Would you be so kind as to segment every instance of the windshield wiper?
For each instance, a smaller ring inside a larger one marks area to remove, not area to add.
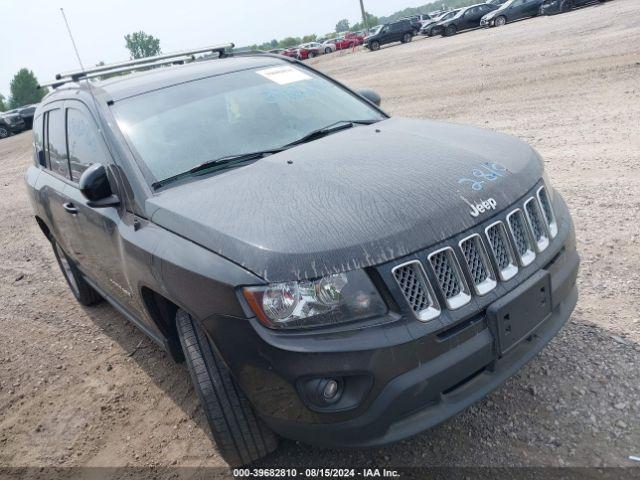
[[[162,180],[157,181],[152,184],[152,188],[157,189],[175,181],[218,167],[216,170],[225,168],[248,161],[259,159],[272,154],[278,153],[288,148],[277,148],[242,154],[238,154],[221,157],[216,159],[204,162],[188,170]]]
[[[380,120],[341,120],[319,129],[314,130],[297,140],[284,146],[289,147],[309,142],[337,132],[351,128],[357,125],[370,125],[379,121]]]
[[[313,131],[307,134],[295,141],[278,148],[264,150],[255,152],[225,156],[220,158],[202,163],[186,171],[153,183],[152,188],[157,189],[176,181],[218,167],[217,169],[227,168],[243,162],[262,158],[266,156],[284,151],[294,146],[314,140],[339,131],[354,127],[356,125],[369,125],[377,122],[381,120],[342,120],[333,123],[327,126]]]

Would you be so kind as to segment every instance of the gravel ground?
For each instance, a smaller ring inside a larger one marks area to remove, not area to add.
[[[640,454],[640,268],[640,229],[637,219],[640,195],[640,1],[618,0],[553,17],[537,18],[486,31],[475,31],[448,38],[425,39],[371,53],[336,54],[314,60],[313,65],[355,88],[372,87],[383,96],[383,105],[390,114],[472,124],[513,134],[534,145],[546,160],[548,173],[572,209],[583,263],[579,278],[580,302],[568,325],[534,361],[487,398],[442,425],[409,440],[383,448],[362,450],[323,450],[287,441],[260,466],[314,465],[359,466],[638,466],[627,457]],[[187,466],[224,466],[211,441],[202,410],[197,404],[185,366],[175,364],[108,304],[86,309],[75,303],[59,272],[51,250],[33,220],[21,176],[31,159],[30,132],[0,141],[0,330],[0,466]],[[171,470],[158,470],[157,477],[171,477]]]

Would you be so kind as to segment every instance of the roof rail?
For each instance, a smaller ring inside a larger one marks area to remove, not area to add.
[[[57,88],[67,83],[75,82],[81,80],[87,80],[105,75],[110,75],[156,67],[158,66],[170,64],[183,64],[188,61],[192,61],[196,58],[193,56],[184,56],[182,57],[177,57],[165,60],[128,67],[116,68],[103,72],[96,72],[87,74],[74,80],[73,78],[64,78],[59,80],[55,80],[38,85],[39,89],[47,87]]]
[[[103,75],[121,73],[173,63],[183,63],[189,60],[194,60],[196,54],[205,53],[218,53],[221,57],[225,55],[225,50],[234,48],[234,43],[230,43],[187,50],[122,62],[106,65],[102,65],[92,68],[83,70],[79,70],[56,74],[55,80],[38,85],[38,88],[52,87],[54,89],[66,83],[75,82],[81,79],[88,79],[97,77]]]
[[[56,74],[55,79],[59,81],[68,78],[75,80],[94,73],[101,73],[116,69],[121,69],[125,67],[133,67],[164,60],[168,60],[172,58],[181,57],[211,52],[212,53],[218,52],[222,55],[228,49],[233,49],[235,45],[233,43],[229,43],[181,51],[133,60],[94,67],[89,69],[79,70]]]

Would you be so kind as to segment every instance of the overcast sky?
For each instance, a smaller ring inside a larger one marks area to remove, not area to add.
[[[312,33],[323,34],[333,30],[338,20],[346,17],[352,24],[360,19],[359,0],[181,0],[169,2],[161,0],[0,0],[0,43],[2,50],[0,57],[0,91],[5,97],[9,96],[9,84],[14,74],[24,66],[34,71],[39,81],[44,82],[52,79],[55,73],[78,68],[59,8],[64,8],[85,66],[94,65],[100,61],[111,62],[129,59],[123,38],[125,34],[141,30],[160,38],[162,51],[167,52],[231,41],[240,46],[293,36],[300,36]],[[423,4],[428,0],[365,0],[366,10],[378,16],[390,14],[405,7],[413,7]]]

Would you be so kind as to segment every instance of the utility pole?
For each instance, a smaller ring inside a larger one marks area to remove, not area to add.
[[[366,17],[366,13],[364,5],[363,0],[360,0],[361,13],[362,15],[363,25],[365,29],[368,29],[368,22]]]

